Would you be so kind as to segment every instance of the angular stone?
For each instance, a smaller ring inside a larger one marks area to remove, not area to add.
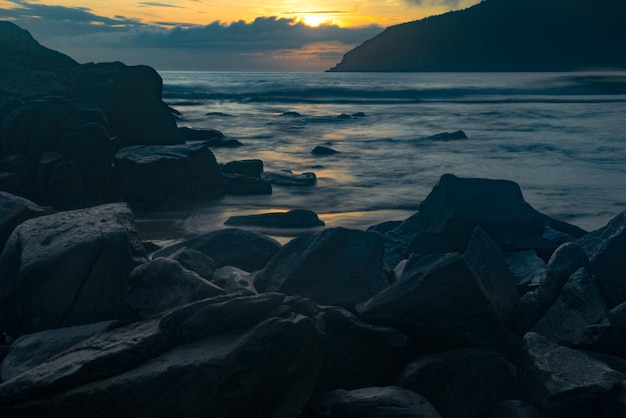
[[[196,273],[205,279],[211,281],[216,269],[216,265],[215,261],[206,255],[198,251],[185,247],[183,247],[168,256],[168,258],[175,260],[180,263],[183,267]]]
[[[159,257],[148,263],[143,264],[135,268],[130,274],[127,290],[127,303],[139,313],[142,318],[147,319],[174,308],[199,300],[225,294],[224,290],[191,271],[186,269],[178,262],[169,258]]]
[[[11,345],[7,356],[1,364],[0,375],[2,381],[7,381],[47,361],[54,356],[91,337],[116,328],[122,324],[118,321],[106,321],[97,323],[85,325],[49,330],[23,336],[19,338]]]
[[[441,416],[428,400],[422,396],[411,391],[397,387],[392,386],[388,387],[371,387],[359,389],[347,392],[339,397],[338,401],[332,409],[330,416],[332,418],[375,418],[379,417],[392,418],[440,418]]]
[[[268,228],[310,228],[324,226],[324,222],[319,219],[317,214],[308,210],[291,210],[286,212],[273,212],[254,215],[235,216],[229,217],[224,224],[234,226],[254,226]]]
[[[4,251],[0,257],[0,328],[12,335],[20,335],[55,328],[80,325],[112,319],[127,320],[137,318],[126,302],[126,287],[130,271],[138,265],[147,261],[144,248],[135,229],[132,213],[126,204],[109,204],[82,210],[64,212],[28,220],[16,228],[7,243]]]
[[[296,238],[285,245],[278,253],[256,277],[254,286],[261,292],[273,291],[308,297],[321,304],[336,305],[351,309],[359,302],[367,299],[380,291],[388,285],[382,263],[383,247],[382,237],[376,233],[340,228],[332,228],[316,234]]]
[[[269,237],[260,233],[232,228],[211,232],[206,234],[163,249],[154,254],[153,258],[166,257],[183,247],[187,247],[205,254],[214,260],[218,268],[229,265],[240,268],[246,271],[254,271],[262,269],[281,247],[280,243]]]
[[[625,375],[610,368],[605,364],[588,356],[577,350],[557,345],[536,333],[530,332],[524,336],[523,342],[518,363],[520,370],[520,383],[530,402],[539,407],[555,410],[574,408],[589,408],[600,395],[607,393],[625,379]]]
[[[21,197],[4,192],[0,192],[0,253],[1,253],[10,235],[17,226],[29,219],[45,215],[46,211],[34,203]]]
[[[582,237],[579,242],[591,262],[591,271],[597,282],[602,295],[611,309],[626,301],[626,257],[623,256],[626,252],[626,211],[615,217],[605,226]]]
[[[478,279],[463,257],[455,252],[441,256],[426,256],[407,268],[398,280],[375,296],[357,306],[358,315],[367,321],[396,328],[410,335],[418,344],[437,349],[454,347],[469,344],[499,344],[504,334],[503,322],[499,316],[495,306],[485,293]]]
[[[496,351],[484,348],[470,348],[466,349],[452,350],[419,358],[408,365],[399,378],[399,386],[416,392],[427,398],[443,416],[453,418],[478,418],[487,416],[499,401],[508,399],[517,393],[517,368]]]
[[[223,289],[228,293],[258,294],[254,286],[254,275],[250,273],[232,266],[224,266],[224,267],[217,269],[211,281],[216,285]]]
[[[222,173],[233,174],[237,174],[250,177],[254,177],[259,178],[263,172],[264,165],[262,160],[256,159],[250,159],[248,160],[242,160],[232,161],[225,164],[222,168]]]

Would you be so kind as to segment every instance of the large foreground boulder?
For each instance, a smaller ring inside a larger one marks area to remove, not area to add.
[[[170,323],[171,328],[158,321],[142,322],[103,334],[82,343],[31,370],[0,385],[0,409],[3,417],[53,416],[92,416],[95,410],[102,417],[150,416],[155,417],[190,416],[238,417],[265,416],[289,417],[298,415],[310,397],[320,363],[318,330],[310,319],[302,316],[294,316],[290,319],[271,317],[264,320],[257,315],[249,327],[210,335],[181,345],[173,332],[182,324]],[[214,317],[207,316],[203,320],[216,322]]]
[[[115,154],[115,175],[121,196],[134,208],[147,211],[162,207],[205,200],[224,195],[224,179],[213,154],[204,143],[191,145],[163,146],[136,146],[124,148]]]
[[[0,329],[12,335],[19,335],[49,329],[115,319],[135,319],[136,315],[130,309],[125,300],[128,277],[133,268],[146,261],[145,251],[135,229],[132,213],[126,204],[110,204],[82,210],[64,212],[28,220],[14,230],[0,258]]]
[[[67,87],[67,95],[100,105],[107,116],[111,135],[119,137],[125,145],[165,145],[178,144],[183,142],[177,129],[176,122],[169,108],[162,100],[162,79],[154,69],[145,65],[127,66],[120,62],[83,64],[74,71]]]
[[[274,291],[311,298],[321,304],[342,306],[353,311],[356,304],[371,297],[386,287],[387,281],[382,259],[384,249],[382,238],[377,233],[339,228],[332,228],[313,235],[299,237],[287,243],[258,275],[255,280],[255,286],[260,292]]]

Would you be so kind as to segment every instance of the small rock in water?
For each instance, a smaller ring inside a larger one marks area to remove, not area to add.
[[[351,115],[353,116],[351,117],[356,118],[364,117],[367,115],[363,112],[358,112]]]
[[[464,131],[460,130],[451,133],[449,132],[445,132],[434,135],[425,138],[423,139],[433,140],[446,141],[455,140],[459,140],[468,139],[468,138]]]
[[[341,114],[336,117],[339,119],[351,119],[352,117],[350,115],[346,114]]]
[[[284,112],[279,116],[296,117],[301,117],[303,116],[299,113],[294,111],[286,111],[288,112]]]
[[[299,174],[295,174],[289,171],[281,171],[279,172],[262,172],[262,178],[274,185],[300,187],[306,187],[315,185],[317,180],[314,172],[306,172]]]
[[[225,136],[222,132],[212,129],[195,129],[187,127],[179,127],[178,131],[183,139],[186,141],[200,141],[213,140],[217,138],[223,139]]]
[[[316,155],[331,155],[339,153],[339,151],[337,151],[331,148],[322,146],[316,146],[311,152],[311,154]]]
[[[307,228],[321,226],[325,226],[324,222],[319,219],[316,213],[308,210],[292,210],[287,212],[277,212],[243,216],[234,216],[229,218],[225,223],[226,225],[239,226],[252,226],[278,228]]]

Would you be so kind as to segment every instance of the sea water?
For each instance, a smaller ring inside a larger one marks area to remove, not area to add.
[[[138,224],[146,239],[176,240],[222,228],[229,216],[299,209],[315,210],[328,227],[340,226],[361,229],[388,220],[402,220],[414,213],[442,174],[512,180],[519,184],[526,200],[539,211],[589,230],[597,229],[626,208],[626,72],[545,73],[265,73],[243,72],[162,72],[165,102],[183,114],[177,125],[200,129],[216,129],[243,144],[240,148],[212,148],[219,163],[243,159],[262,159],[266,171],[315,172],[318,180],[315,187],[274,187],[272,195],[230,196],[171,211],[138,216]],[[428,139],[435,134],[463,130],[469,139],[451,141]],[[310,151],[319,144],[340,152],[334,155],[314,156]],[[289,237],[298,233],[270,231],[273,235]],[[286,116],[284,112],[297,112],[300,116]],[[338,117],[361,113],[359,117]]]

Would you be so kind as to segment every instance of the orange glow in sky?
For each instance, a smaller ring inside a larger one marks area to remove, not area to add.
[[[144,23],[205,25],[215,21],[226,23],[243,20],[249,22],[260,16],[272,16],[297,19],[311,26],[318,26],[323,23],[328,22],[344,27],[366,26],[372,24],[377,24],[384,27],[423,18],[430,15],[443,13],[450,10],[449,2],[433,0],[423,0],[420,6],[408,0],[349,1],[341,2],[334,0],[288,0],[271,2],[256,0],[214,0],[210,1],[196,0],[129,1],[123,0],[91,0],[87,3],[83,0],[44,0],[36,2],[43,5],[86,8],[94,14],[112,18],[118,16],[137,19]],[[464,8],[477,3],[479,0],[460,0],[455,9]],[[16,3],[0,0],[0,5],[16,7]]]

